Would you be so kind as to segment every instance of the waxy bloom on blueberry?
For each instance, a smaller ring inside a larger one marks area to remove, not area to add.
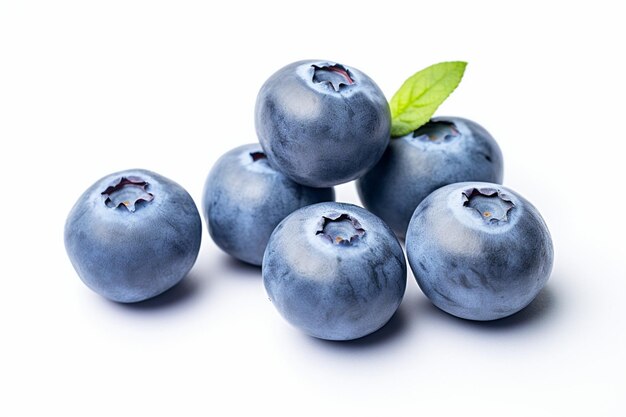
[[[406,265],[402,248],[391,230],[377,217],[360,207],[343,203],[320,203],[297,210],[281,222],[271,235],[263,260],[262,272],[265,287],[270,298],[282,316],[293,325],[310,335],[327,340],[348,340],[363,337],[381,328],[392,316],[399,306],[404,294],[406,285]]]
[[[537,295],[549,278],[553,263],[553,248],[550,234],[544,221],[535,207],[521,196],[513,191],[498,184],[477,182],[466,182],[448,185],[433,192],[417,207],[408,228],[406,242],[406,249],[411,268],[422,291],[437,307],[455,316],[475,320],[494,320],[514,314],[529,304]]]
[[[362,175],[376,163],[389,143],[391,120],[389,106],[383,93],[369,77],[355,68],[328,61],[308,60],[292,63],[279,70],[266,81],[258,94],[255,111],[255,125],[259,140],[271,164],[295,182],[312,187],[327,187],[350,181]]]
[[[190,195],[178,184],[158,174],[145,170],[136,169],[112,174],[99,180],[83,193],[69,213],[65,227],[65,244],[68,255],[79,276],[87,286],[106,298],[120,302],[137,302],[156,296],[178,283],[189,271],[195,262],[200,248],[202,227],[198,211]]]
[[[312,204],[324,201],[334,201],[335,195],[333,188],[313,188],[297,184],[272,167],[258,144],[251,144],[238,147],[226,153],[216,162],[206,180],[203,199],[204,216],[212,239],[222,250],[243,261],[255,265],[261,265],[264,252],[271,233],[281,220],[297,209]]]
[[[366,174],[357,181],[357,189],[361,200],[366,208],[382,218],[394,231],[398,237],[404,237],[411,217],[418,204],[432,192],[441,187],[453,183],[467,181],[479,181],[501,183],[503,178],[503,163],[501,151],[495,140],[483,127],[472,121],[456,117],[436,117],[416,130],[402,137],[393,139],[380,161]]]

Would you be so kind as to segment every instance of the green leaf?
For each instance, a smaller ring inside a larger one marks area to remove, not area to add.
[[[392,120],[391,137],[403,136],[415,130],[430,120],[436,110],[455,89],[462,79],[467,63],[460,61],[442,62],[428,67],[416,73],[406,80],[390,101]]]

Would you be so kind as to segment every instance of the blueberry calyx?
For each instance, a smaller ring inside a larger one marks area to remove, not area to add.
[[[510,212],[515,206],[511,199],[505,194],[500,192],[500,190],[492,188],[472,188],[463,192],[463,206],[476,211],[487,224],[505,223],[509,220],[508,216]]]
[[[333,88],[336,93],[343,87],[355,84],[354,80],[348,69],[342,65],[338,64],[332,65],[311,65],[314,68],[312,80],[315,83],[325,83]]]
[[[355,243],[366,233],[357,219],[345,213],[333,213],[327,216],[322,216],[317,229],[316,234],[325,238],[330,242],[337,245],[344,245],[349,246]]]
[[[128,211],[132,213],[136,211],[138,203],[143,202],[151,202],[155,196],[147,191],[149,183],[138,177],[130,177],[121,177],[115,184],[108,187],[100,194],[106,197],[104,201],[105,205],[110,208],[114,208],[125,207]]]
[[[413,132],[412,137],[416,140],[420,141],[440,144],[449,142],[461,136],[461,134],[454,123],[446,121],[438,121],[430,120]]]
[[[251,152],[250,155],[251,159],[252,157],[253,162],[255,162],[262,159],[266,159],[267,157],[265,153],[263,152],[258,151],[254,152]]]

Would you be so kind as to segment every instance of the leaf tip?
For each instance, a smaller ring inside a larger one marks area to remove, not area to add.
[[[391,137],[398,137],[418,128],[430,119],[439,105],[456,89],[462,79],[468,63],[464,61],[447,61],[434,64],[416,73],[407,79],[390,101],[390,107],[392,115],[392,126]]]

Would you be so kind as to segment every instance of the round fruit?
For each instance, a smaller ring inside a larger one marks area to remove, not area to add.
[[[406,241],[406,249],[411,268],[422,291],[437,307],[457,317],[475,320],[493,320],[511,315],[521,310],[533,300],[548,280],[553,264],[553,245],[547,226],[534,206],[518,194],[503,186],[491,183],[467,182],[448,185],[433,192],[417,207],[409,225]]]
[[[355,68],[328,61],[309,60],[292,63],[279,70],[266,81],[258,94],[255,111],[255,125],[259,140],[271,164],[298,183],[313,187],[327,187],[350,181],[361,176],[379,160],[389,142],[391,122],[389,106],[383,93],[369,77]]]
[[[104,297],[119,302],[137,302],[156,296],[178,283],[189,271],[195,262],[200,248],[202,227],[198,211],[190,195],[178,184],[158,174],[146,170],[134,169],[108,175],[95,183],[82,194],[70,212],[66,222],[64,236],[67,253],[79,276],[87,286]]]
[[[331,340],[346,340],[359,338],[380,329],[392,316],[399,306],[404,294],[406,285],[406,264],[401,246],[391,230],[377,217],[360,207],[342,203],[320,203],[297,210],[280,223],[271,236],[264,256],[262,270],[265,287],[270,298],[282,316],[293,325],[315,337]]]
[[[204,214],[210,235],[216,244],[227,253],[245,262],[256,265],[261,265],[266,245],[273,230],[285,217],[297,209],[312,204],[324,201],[335,201],[334,188],[313,188],[297,184],[269,165],[267,158],[258,144],[242,145],[226,153],[216,162],[206,180],[203,199]]]
[[[412,215],[419,203],[433,191],[447,184],[465,181],[479,181],[501,183],[503,176],[502,154],[496,142],[484,128],[472,121],[455,117],[439,117],[433,119],[415,131],[399,138],[393,139],[383,156],[373,169],[357,181],[357,189],[361,200],[366,208],[383,219],[394,231],[398,237],[403,238]]]

